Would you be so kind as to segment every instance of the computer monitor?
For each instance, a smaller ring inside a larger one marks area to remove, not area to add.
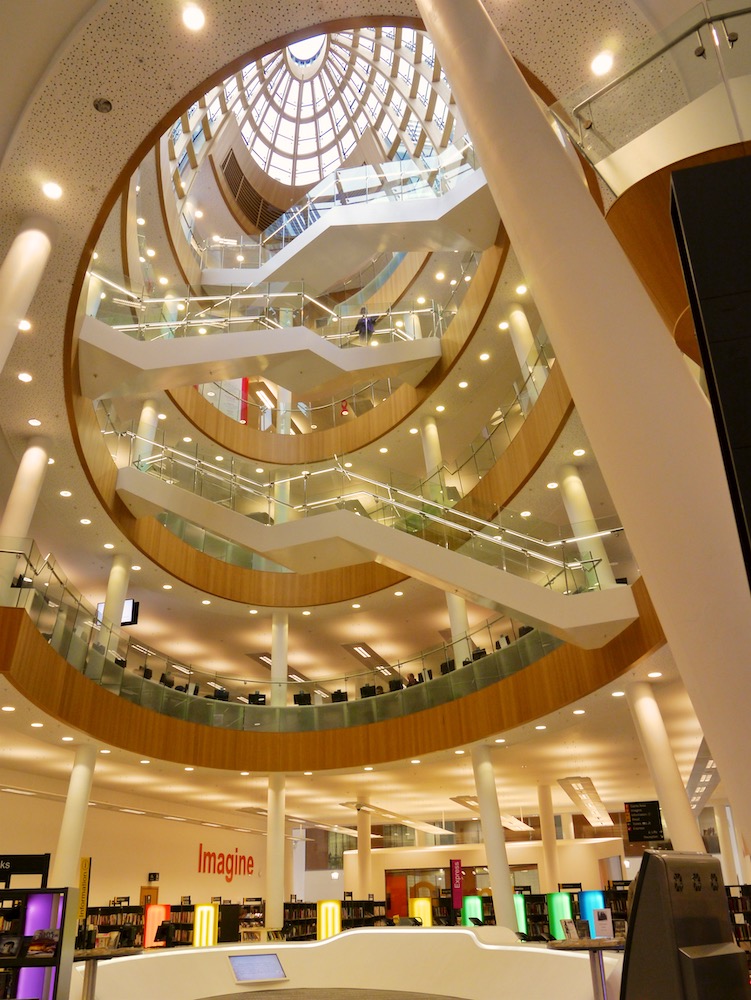
[[[299,706],[310,705],[311,703],[311,694],[308,692],[299,692],[294,695],[294,703]]]
[[[121,626],[134,625],[138,623],[139,609],[139,602],[132,599],[126,599],[123,606],[122,618],[120,624]],[[103,622],[104,602],[97,603],[97,622]]]

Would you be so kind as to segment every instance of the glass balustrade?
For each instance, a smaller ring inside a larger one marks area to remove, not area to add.
[[[616,76],[600,84],[589,84],[553,105],[551,110],[616,195],[645,175],[693,154],[751,138],[751,7],[723,2],[712,2],[693,8],[674,23],[622,57]]]
[[[104,621],[68,580],[52,556],[43,557],[33,540],[3,537],[0,541],[0,606],[23,608],[47,642],[76,670],[108,691],[131,702],[175,718],[223,728],[267,732],[290,732],[341,728],[401,717],[460,698],[516,673],[560,646],[562,641],[507,618],[494,619],[449,644],[438,645],[393,664],[382,662],[374,668],[359,667],[339,676],[314,680],[291,674],[291,680],[279,683],[248,676],[225,676],[189,665],[157,650]]]

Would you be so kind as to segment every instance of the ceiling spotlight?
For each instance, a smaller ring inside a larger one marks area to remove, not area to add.
[[[415,435],[419,433],[419,429],[415,427],[411,427],[413,428],[410,428],[409,432],[411,435]]]
[[[624,697],[625,695],[625,691],[615,691],[613,692],[612,693],[612,697],[617,698]]]
[[[209,606],[211,603],[211,601],[207,599],[203,599],[201,603],[205,606]]]
[[[417,304],[421,305],[425,304],[426,300],[424,296],[418,296],[417,300]]]
[[[558,483],[554,481],[551,481],[546,484],[548,489],[551,490],[558,488]]]
[[[28,420],[28,424],[33,427],[37,427],[41,426],[41,421],[36,418],[32,418]]]
[[[384,446],[379,448],[379,453],[384,454],[388,453],[388,448]]]
[[[487,353],[483,353],[479,355],[479,360],[484,362],[485,361],[489,360],[490,355]]]
[[[24,319],[19,322],[18,326],[18,330],[22,332],[28,332],[31,328],[31,324],[28,320]]]
[[[502,744],[506,742],[505,738],[499,738],[495,740],[496,745],[497,744]]]
[[[520,512],[520,516],[523,518],[529,518],[531,515],[531,511],[527,510],[525,510]]]
[[[576,715],[582,715],[586,714],[585,710],[583,709],[575,709],[577,710],[573,710],[573,714]]]
[[[662,672],[658,671],[653,671],[648,673],[648,678],[652,679],[656,679],[662,677]]]
[[[197,208],[194,214],[194,215],[196,219],[200,219],[203,218],[203,211]]]
[[[164,276],[160,276],[158,280],[160,285],[165,287],[168,283],[168,278]]]
[[[540,724],[535,726],[535,729],[539,731],[543,731],[547,728],[545,724]]]
[[[33,378],[31,374],[24,372],[18,373],[18,380],[24,383],[30,383]]]
[[[163,589],[167,591],[173,589],[172,585],[170,584],[166,584],[162,585],[162,589]]]
[[[309,616],[311,615],[311,611],[309,610],[305,610],[302,612],[303,616]]]
[[[461,389],[464,389],[468,387],[468,382],[463,380],[458,383],[458,387]]]
[[[59,200],[63,193],[60,185],[49,180],[42,185],[42,190],[45,196],[51,200]]]
[[[421,763],[421,760],[419,759],[413,759],[409,762],[412,763],[410,764],[417,765]]]
[[[509,323],[506,321],[501,321],[499,324],[499,329],[504,331],[509,329]]]
[[[141,570],[141,566],[136,564],[131,566],[131,571],[136,571],[136,572]]]
[[[373,771],[373,766],[366,766],[362,769],[364,769],[364,771]]]
[[[140,226],[144,226],[145,224],[145,219],[142,217],[138,217],[136,220],[137,225]]]
[[[435,279],[439,281],[441,281],[445,279],[445,273],[442,271],[437,271],[435,275]]]
[[[190,436],[186,436],[182,439],[184,443],[190,443],[192,442],[192,438]]]
[[[114,549],[114,544],[112,543],[104,543],[103,547],[108,550],[110,550]]]
[[[352,606],[353,609],[360,609],[361,605],[362,604],[357,603],[353,603]]]
[[[395,597],[399,597],[403,596],[403,592],[401,591],[395,591],[394,595]]]
[[[441,413],[445,412],[445,406],[441,404],[436,406],[436,412]]]
[[[156,255],[156,251],[155,250],[151,248],[147,248],[146,251],[146,256],[150,258],[152,258]]]
[[[516,287],[515,291],[518,295],[522,296],[526,294],[528,289],[526,285],[521,284]]]
[[[573,455],[576,457],[581,457],[585,455],[586,453],[585,449],[581,448],[578,448],[573,451]]]
[[[254,615],[258,614],[258,611],[255,609],[250,609],[249,612],[249,614]]]
[[[190,30],[195,32],[201,30],[205,24],[205,16],[202,10],[196,4],[187,4],[183,9],[182,19],[185,26]]]
[[[82,518],[79,523],[82,525],[87,526],[91,524],[92,523],[90,519],[86,518]]]
[[[611,52],[605,50],[597,55],[591,62],[591,70],[595,75],[600,76],[607,74],[612,69],[614,60]]]

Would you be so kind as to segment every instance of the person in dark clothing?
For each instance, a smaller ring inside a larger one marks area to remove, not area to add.
[[[374,332],[376,323],[379,317],[374,317],[368,316],[367,309],[363,306],[360,311],[361,315],[356,324],[355,331],[359,336],[360,343],[365,343],[369,342]]]

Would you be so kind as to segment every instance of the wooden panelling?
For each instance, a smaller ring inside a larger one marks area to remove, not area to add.
[[[619,197],[607,213],[607,221],[640,277],[668,328],[673,333],[680,348],[700,366],[701,361],[690,312],[687,294],[670,215],[670,176],[675,170],[751,155],[751,143],[740,143],[698,154],[659,170],[635,184]]]
[[[0,671],[22,696],[51,716],[102,741],[133,752],[188,765],[233,770],[244,768],[258,772],[322,770],[382,763],[467,744],[529,722],[584,697],[620,676],[641,658],[664,643],[665,639],[642,581],[633,587],[640,618],[602,649],[588,651],[565,645],[518,674],[453,702],[397,719],[346,729],[282,734],[224,730],[173,719],[139,707],[106,691],[71,668],[40,635],[24,610],[0,608]]]

